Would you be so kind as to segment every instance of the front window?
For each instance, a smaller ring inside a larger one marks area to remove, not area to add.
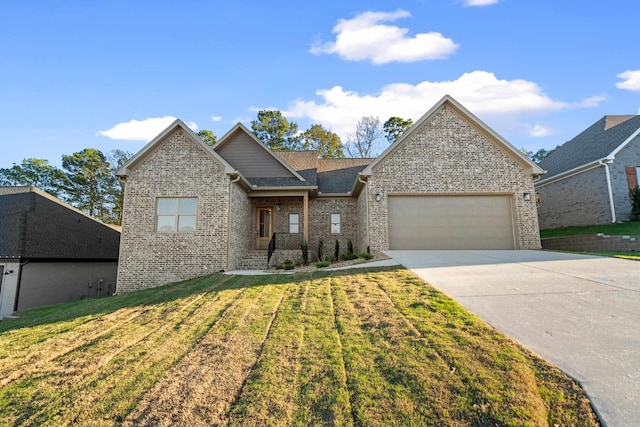
[[[341,219],[340,214],[332,214],[330,215],[331,225],[331,233],[334,234],[340,234],[341,230]]]
[[[156,231],[163,232],[194,232],[196,227],[197,198],[157,198],[156,215],[157,220],[156,225]]]
[[[289,214],[289,233],[299,233],[299,214]]]

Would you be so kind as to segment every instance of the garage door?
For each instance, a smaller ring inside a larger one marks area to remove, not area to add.
[[[510,196],[493,195],[489,196],[389,196],[389,221],[390,249],[515,249],[515,239],[512,200]]]

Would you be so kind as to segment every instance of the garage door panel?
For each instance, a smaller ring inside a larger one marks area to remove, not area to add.
[[[515,240],[512,201],[510,196],[500,195],[478,196],[426,196],[389,196],[389,232],[391,249],[515,249]]]

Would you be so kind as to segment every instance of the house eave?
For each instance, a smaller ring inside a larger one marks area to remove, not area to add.
[[[614,160],[609,156],[602,158],[566,171],[538,181],[534,181],[534,186],[539,187],[559,181],[587,171],[602,166],[603,163],[610,163]]]

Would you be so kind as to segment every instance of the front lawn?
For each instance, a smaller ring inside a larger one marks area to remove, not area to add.
[[[0,321],[0,425],[300,425],[389,426],[393,425],[476,426],[595,426],[599,424],[582,390],[566,375],[504,336],[405,269],[318,271],[290,275],[240,276],[213,275],[145,291],[25,311],[17,319]]]

